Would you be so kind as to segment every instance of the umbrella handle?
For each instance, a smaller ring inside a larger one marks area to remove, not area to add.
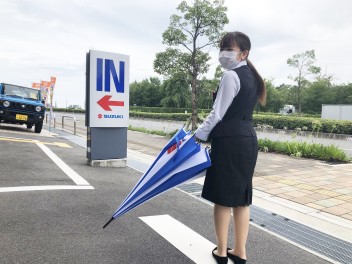
[[[112,217],[103,227],[103,229],[112,222],[115,218]]]

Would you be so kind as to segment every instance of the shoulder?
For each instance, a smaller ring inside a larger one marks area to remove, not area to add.
[[[237,91],[239,91],[241,85],[240,84],[240,80],[238,74],[233,70],[228,70],[223,74],[222,79],[220,85],[220,90],[224,89],[228,91],[228,90],[232,90],[236,92]],[[232,87],[231,88],[231,89],[228,88]]]
[[[232,70],[229,70],[225,72],[222,77],[222,81],[227,82],[237,82],[239,80],[238,73],[237,75],[236,71]]]

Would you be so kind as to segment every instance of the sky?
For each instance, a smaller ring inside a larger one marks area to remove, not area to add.
[[[166,50],[166,45],[162,45],[162,34],[168,27],[171,15],[179,13],[176,9],[181,0],[98,0],[0,0],[0,82],[29,86],[34,82],[49,81],[51,75],[57,78],[54,97],[55,106],[62,107],[70,105],[80,105],[84,108],[85,98],[85,72],[86,54],[90,49],[130,55],[130,81],[140,81],[152,77],[162,77],[153,71],[153,63],[156,53]],[[225,27],[225,31],[242,31],[251,38],[252,48],[249,57],[263,78],[272,79],[275,85],[292,83],[288,76],[296,72],[287,65],[287,59],[298,53],[314,49],[316,56],[316,65],[322,68],[323,72],[333,75],[333,84],[352,83],[352,17],[350,13],[352,6],[352,0],[225,0],[229,22]],[[212,78],[218,64],[218,51],[215,47],[206,50],[211,55],[210,68],[207,77]]]

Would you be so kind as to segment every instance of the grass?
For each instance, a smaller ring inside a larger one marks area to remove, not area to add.
[[[267,139],[259,139],[258,142],[259,150],[265,152],[278,153],[296,157],[301,157],[326,161],[333,162],[345,162],[343,163],[351,162],[351,158],[346,155],[343,150],[333,145],[326,146],[321,144],[303,142],[291,141],[274,141]],[[128,129],[132,131],[137,131],[139,132],[164,136],[171,138],[178,130],[167,133],[163,131],[153,130],[148,130],[148,129],[129,126]]]
[[[343,163],[351,162],[351,158],[348,157],[345,152],[336,146],[332,145],[326,146],[321,144],[313,143],[302,142],[292,141],[274,141],[267,139],[258,139],[259,150],[266,152],[271,152],[284,154],[296,157],[301,157],[326,161],[333,162],[345,162]]]

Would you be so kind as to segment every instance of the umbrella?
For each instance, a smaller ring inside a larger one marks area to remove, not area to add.
[[[184,182],[194,178],[211,165],[208,149],[206,148],[202,148],[201,145],[196,142],[194,136],[190,136],[182,127],[166,145],[161,151],[153,163],[149,168],[142,176],[135,186],[113,215],[111,219],[104,225],[103,229],[113,220],[121,216],[141,204],[170,189]]]

